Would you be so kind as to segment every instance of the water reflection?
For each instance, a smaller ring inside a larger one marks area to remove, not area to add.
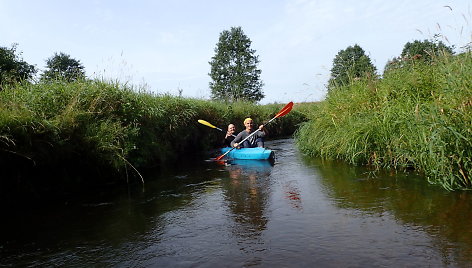
[[[283,186],[284,191],[285,195],[285,199],[289,202],[291,207],[296,209],[298,210],[302,210],[301,193],[301,191],[298,186],[297,181],[293,180],[285,183]]]
[[[472,200],[469,192],[450,193],[426,183],[424,179],[411,174],[374,173],[367,169],[347,165],[341,162],[324,161],[301,157],[290,139],[270,143],[278,158],[275,164],[263,161],[235,161],[223,166],[213,162],[199,162],[194,166],[179,166],[167,172],[148,174],[145,188],[135,187],[88,197],[83,200],[55,208],[44,207],[25,212],[20,210],[14,215],[5,215],[0,222],[0,267],[90,267],[241,267],[252,266],[275,267],[397,267],[426,266],[469,267],[472,262],[472,235],[470,229],[472,222]]]
[[[223,193],[227,205],[231,212],[231,216],[236,224],[232,232],[237,236],[243,236],[255,239],[261,235],[262,231],[266,229],[268,220],[265,214],[269,193],[270,185],[269,177],[273,164],[268,161],[252,160],[233,160],[226,164],[225,168],[228,173],[229,179],[223,180],[222,185]]]
[[[429,185],[423,177],[410,173],[397,173],[385,171],[374,172],[366,168],[351,166],[341,162],[316,159],[304,158],[304,162],[308,165],[316,168],[321,175],[321,181],[325,192],[337,207],[356,211],[361,215],[368,215],[381,218],[385,215],[393,216],[395,220],[404,226],[429,233],[435,246],[442,254],[443,263],[447,265],[454,263],[466,265],[472,263],[472,196],[470,192],[447,192],[437,186]]]

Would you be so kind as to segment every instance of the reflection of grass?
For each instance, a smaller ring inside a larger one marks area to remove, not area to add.
[[[404,226],[410,226],[430,234],[438,248],[447,253],[445,258],[455,258],[452,263],[462,263],[469,264],[472,260],[469,253],[472,248],[472,233],[463,231],[469,228],[472,215],[472,195],[468,192],[454,192],[446,194],[440,188],[429,185],[419,176],[410,172],[394,174],[385,170],[379,170],[374,178],[369,177],[369,171],[367,167],[352,166],[342,162],[305,157],[305,163],[316,168],[323,188],[327,194],[337,207],[350,210],[355,215],[378,217],[391,217]]]
[[[447,189],[455,189],[472,188],[470,173],[472,169],[472,87],[472,53],[465,53],[460,55],[438,59],[431,66],[417,62],[385,74],[383,79],[374,81],[357,81],[347,87],[333,89],[326,100],[313,108],[309,116],[310,122],[303,125],[298,134],[298,144],[306,153],[327,158],[343,159],[356,164],[369,164],[374,166],[394,169],[413,168],[424,173],[432,183],[440,184]]]

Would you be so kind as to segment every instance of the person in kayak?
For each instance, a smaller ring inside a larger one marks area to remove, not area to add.
[[[260,125],[258,129],[259,131],[252,136],[241,144],[239,143],[255,131],[254,124],[253,120],[250,118],[246,118],[244,121],[245,130],[241,131],[231,143],[231,147],[244,148],[264,147],[264,137],[268,134],[266,128],[265,130],[264,125]]]
[[[234,133],[235,133],[236,129],[234,124],[229,124],[228,126],[226,135],[224,139],[224,143],[223,143],[225,147],[231,147],[231,143],[235,138],[236,137]]]

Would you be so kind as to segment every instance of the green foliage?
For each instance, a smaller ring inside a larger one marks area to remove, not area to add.
[[[70,174],[76,174],[81,179],[94,177],[89,175],[100,173],[102,178],[108,177],[112,180],[123,177],[115,176],[134,168],[139,169],[176,163],[186,158],[205,157],[207,151],[221,145],[224,134],[197,123],[197,119],[204,119],[222,128],[233,121],[242,131],[242,123],[245,117],[252,116],[260,123],[273,117],[284,105],[274,104],[261,106],[250,103],[233,103],[230,107],[220,102],[211,102],[165,95],[155,95],[139,91],[131,87],[109,82],[84,80],[74,82],[56,81],[31,85],[16,84],[0,92],[0,160],[4,165],[4,170],[10,168],[19,172],[41,168],[64,171]],[[305,117],[293,110],[291,113],[273,122],[270,126],[270,137],[285,136],[293,133],[296,127]]]
[[[406,57],[410,58],[415,56],[420,55],[422,59],[426,61],[431,62],[434,57],[442,56],[447,55],[453,55],[453,48],[447,46],[441,41],[436,41],[426,40],[422,41],[416,40],[414,42],[410,42],[406,43],[401,53],[401,57]]]
[[[80,61],[70,57],[70,55],[60,52],[59,54],[55,52],[54,56],[53,56],[46,60],[46,69],[41,75],[41,81],[60,80],[70,82],[85,78],[85,74],[84,67],[80,62]]]
[[[218,100],[223,100],[227,102],[247,101],[254,102],[261,100],[264,96],[262,91],[263,83],[260,79],[261,70],[256,67],[259,62],[258,56],[255,55],[255,50],[251,49],[251,41],[244,33],[241,27],[233,27],[228,31],[227,29],[220,34],[219,41],[215,49],[215,55],[210,62],[211,67],[210,76],[213,81],[209,83],[211,90],[213,99]]]
[[[356,45],[347,47],[345,50],[340,50],[333,60],[333,66],[331,70],[331,77],[328,83],[328,89],[330,90],[335,87],[347,85],[353,81],[361,78],[370,77],[375,77],[376,72],[376,68],[371,62],[370,57],[366,55],[364,51],[360,46],[356,44]]]
[[[453,48],[445,45],[442,41],[438,41],[426,40],[422,41],[416,40],[415,41],[406,43],[404,47],[400,56],[388,61],[385,67],[384,72],[385,73],[392,69],[400,68],[408,64],[414,63],[415,60],[424,62],[431,63],[437,58],[443,56],[448,56],[453,55]]]
[[[17,45],[15,44],[10,48],[4,47],[0,47],[0,91],[3,85],[15,83],[31,79],[36,72],[35,67],[22,60],[21,53],[17,53],[16,49]]]
[[[472,56],[469,52],[457,56],[437,58],[434,65],[425,62],[421,62],[390,71],[380,80],[360,80],[344,88],[335,88],[325,101],[313,107],[312,112],[308,114],[310,121],[302,126],[297,135],[297,142],[302,150],[311,155],[327,158],[342,159],[355,164],[368,164],[377,168],[406,169],[413,169],[426,175],[429,181],[450,190],[455,189],[472,189],[470,170],[472,170],[472,88]]]

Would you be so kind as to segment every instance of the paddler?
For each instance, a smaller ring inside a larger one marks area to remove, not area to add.
[[[241,144],[238,143],[243,140],[256,130],[254,127],[254,123],[252,119],[247,117],[244,121],[245,130],[241,131],[231,143],[231,147],[244,148],[264,147],[264,138],[268,133],[266,129],[265,130],[264,125],[260,125],[258,129],[259,131],[252,136]]]
[[[227,132],[225,136],[224,142],[223,142],[225,147],[230,147],[232,142],[236,136],[235,135],[236,129],[234,124],[229,124],[227,128]]]

